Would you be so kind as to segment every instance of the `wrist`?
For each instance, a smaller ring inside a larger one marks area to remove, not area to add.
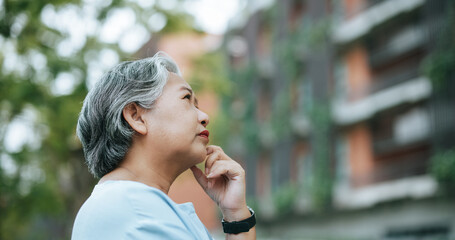
[[[236,221],[240,221],[244,219],[248,218],[252,215],[251,214],[246,204],[245,205],[239,208],[233,209],[221,209],[221,211],[223,215],[223,220],[229,222]]]

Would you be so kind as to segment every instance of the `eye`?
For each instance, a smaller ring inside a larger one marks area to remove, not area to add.
[[[186,94],[188,95],[185,95],[183,99],[189,99],[190,101],[191,97],[191,94]]]

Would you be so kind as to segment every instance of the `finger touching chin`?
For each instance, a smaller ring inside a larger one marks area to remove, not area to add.
[[[207,155],[209,155],[215,151],[218,146],[213,145],[209,145],[206,147],[207,153]]]

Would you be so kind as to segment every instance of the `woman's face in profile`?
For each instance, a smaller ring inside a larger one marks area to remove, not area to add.
[[[206,156],[206,146],[209,141],[208,136],[203,135],[209,120],[207,114],[198,109],[197,100],[189,84],[182,78],[174,73],[170,73],[166,84],[161,95],[152,108],[146,115],[149,129],[148,142],[153,145],[155,150],[157,149],[164,154],[175,154],[188,168],[203,161]]]

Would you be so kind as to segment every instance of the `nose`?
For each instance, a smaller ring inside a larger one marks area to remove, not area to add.
[[[201,124],[206,128],[209,123],[209,116],[204,112],[198,109],[198,118],[200,119],[198,119]]]

